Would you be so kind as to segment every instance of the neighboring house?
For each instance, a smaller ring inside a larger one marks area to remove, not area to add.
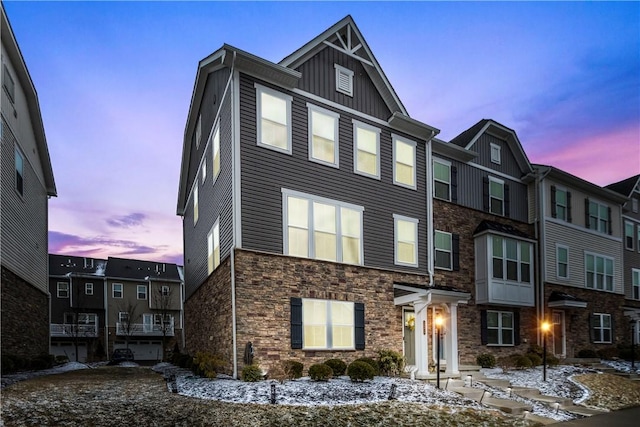
[[[105,287],[105,272],[107,260],[83,257],[49,254],[49,290],[51,297],[51,323],[50,327],[51,341],[51,348],[50,353],[56,356],[67,356],[69,360],[82,362],[98,360],[105,356],[108,345],[107,335],[105,331],[106,298]]]
[[[580,350],[585,349],[597,350],[615,346],[624,340],[627,327],[621,325],[628,321],[623,315],[625,300],[623,266],[622,205],[627,201],[627,197],[583,180],[551,166],[534,165],[537,176],[531,187],[532,200],[530,216],[537,226],[539,234],[541,269],[540,274],[542,288],[537,303],[542,310],[541,317],[553,322],[548,344],[554,354],[561,357],[577,357]]]
[[[497,356],[526,352],[530,344],[536,342],[535,274],[536,243],[534,230],[528,219],[528,183],[533,180],[533,169],[514,131],[493,120],[483,119],[447,143],[437,140],[432,143],[433,185],[434,263],[436,284],[458,288],[472,295],[471,301],[458,307],[458,324],[457,329],[459,357],[462,364],[475,364],[476,356],[482,353],[492,353]]]
[[[624,337],[626,341],[631,342],[631,334],[635,334],[633,340],[636,345],[640,344],[640,175],[636,175],[619,182],[608,185],[607,188],[629,198],[622,207],[624,270],[623,274],[625,299],[624,313],[628,318],[628,330]]]
[[[172,350],[175,344],[183,346],[182,332],[183,328],[182,320],[183,284],[178,266],[175,264],[108,257],[105,275],[107,308],[106,321],[108,332],[108,355],[115,349],[127,347],[132,349],[136,360],[162,360],[165,351]]]
[[[0,3],[1,72],[2,93],[1,98],[0,196],[1,210],[0,231],[1,289],[2,313],[0,322],[1,354],[32,358],[49,351],[49,306],[48,283],[48,198],[57,195],[37,94],[28,70],[5,12],[4,5]]]

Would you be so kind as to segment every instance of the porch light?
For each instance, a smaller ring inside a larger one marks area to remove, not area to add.
[[[437,315],[435,319],[435,323],[437,335],[436,362],[437,389],[440,389],[440,349],[441,333],[443,322],[441,315]]]
[[[543,321],[541,325],[541,329],[543,337],[543,381],[546,382],[546,368],[547,340],[547,335],[550,329],[550,323],[546,321]]]

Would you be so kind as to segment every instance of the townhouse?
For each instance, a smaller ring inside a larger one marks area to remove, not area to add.
[[[5,12],[4,4],[0,4],[1,74],[1,92],[0,203],[0,233],[2,241],[0,247],[2,312],[0,321],[1,349],[2,354],[31,359],[49,351],[49,309],[48,278],[48,198],[56,196],[57,192],[36,90]]]

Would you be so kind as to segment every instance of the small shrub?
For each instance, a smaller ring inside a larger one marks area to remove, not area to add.
[[[627,360],[631,360],[632,356],[631,346],[629,345],[625,345],[623,346],[619,346],[619,357],[622,359]],[[639,345],[635,345],[634,360],[636,361],[640,360],[640,347]]]
[[[497,359],[497,365],[505,372],[512,369],[515,365],[516,363],[516,359],[520,356],[516,354],[517,355],[502,356]]]
[[[492,368],[496,366],[496,359],[494,355],[489,353],[485,353],[477,356],[476,361],[477,364],[483,368]]]
[[[347,374],[353,382],[361,382],[367,380],[372,380],[375,375],[375,369],[368,363],[364,361],[360,360],[356,360],[349,365],[347,369]]]
[[[52,368],[56,358],[52,355],[43,353],[31,360],[31,365],[32,369],[37,370],[42,370]]]
[[[287,360],[282,363],[286,375],[288,379],[297,379],[302,377],[303,369],[304,367],[302,363],[294,360]]]
[[[373,368],[374,372],[374,376],[376,376],[380,374],[380,370],[379,363],[375,360],[371,358],[367,357],[361,357],[363,358],[356,359],[356,361],[360,361],[368,364]]]
[[[527,352],[528,353],[534,353],[541,357],[542,359],[543,352],[543,348],[539,345],[535,344],[531,344]]]
[[[619,353],[618,349],[614,347],[607,347],[609,348],[604,348],[597,351],[597,355],[602,359],[607,360],[611,360],[618,357]]]
[[[317,381],[327,381],[333,376],[333,372],[331,367],[323,363],[319,364],[315,364],[309,367],[309,375],[312,380]]]
[[[245,365],[242,370],[241,375],[241,380],[247,382],[253,382],[262,381],[263,377],[262,371],[260,367],[256,365]]]
[[[542,359],[538,354],[534,353],[527,353],[526,356],[531,362],[532,366],[538,366],[542,364]]]
[[[267,379],[270,379],[275,380],[281,383],[285,383],[283,382],[288,379],[288,377],[282,365],[283,364],[277,364],[270,368],[269,368],[268,372]]]
[[[546,362],[548,366],[555,366],[559,365],[560,359],[555,356],[551,354],[547,354],[546,358]]]
[[[518,369],[527,369],[532,367],[532,362],[530,358],[525,355],[519,355],[518,357],[514,359],[515,361],[515,367]]]
[[[578,357],[581,358],[597,358],[598,356],[595,350],[591,349],[583,349],[578,352]]]
[[[58,364],[62,364],[67,363],[69,362],[69,358],[65,355],[57,355],[59,356],[55,356],[55,363]]]
[[[330,359],[324,362],[324,364],[328,365],[332,369],[334,377],[335,376],[341,376],[345,374],[347,367],[346,363],[343,361],[339,359]]]
[[[193,358],[188,354],[180,354],[179,358],[178,359],[178,366],[182,368],[189,369],[193,370]],[[195,371],[193,372],[197,375]]]
[[[198,352],[195,357],[193,361],[193,365],[196,366],[197,364],[197,374],[209,378],[215,378],[225,365],[225,363],[220,357],[220,356],[209,353],[202,352]]]
[[[379,359],[378,359],[380,371],[382,375],[390,376],[394,376],[399,375],[404,366],[404,357],[399,353],[392,350],[378,350]]]

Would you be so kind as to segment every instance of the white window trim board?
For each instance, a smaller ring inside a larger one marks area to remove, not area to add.
[[[569,281],[570,279],[570,264],[569,260],[570,254],[570,249],[568,246],[561,244],[556,244],[556,251],[555,255],[556,265],[556,277],[558,280]],[[559,275],[559,271],[558,266],[559,266],[558,251],[559,248],[566,249],[567,255],[567,276],[565,277]]]
[[[325,165],[330,167],[339,168],[339,122],[340,114],[335,112],[307,102],[308,114],[308,158],[310,161]],[[334,139],[334,156],[335,162],[333,163],[329,162],[313,157],[313,139],[312,116],[312,112],[317,112],[335,118]]]
[[[415,190],[417,189],[417,143],[412,140],[396,134],[392,134],[392,147],[393,181],[394,185],[396,185],[410,189]],[[409,185],[396,180],[396,143],[399,141],[413,147],[413,185]]]
[[[441,270],[448,271],[453,271],[453,233],[443,231],[439,230],[435,230],[434,235],[434,268]],[[437,249],[435,245],[435,233],[439,233],[448,235],[449,237],[450,242],[451,246],[451,250],[449,252],[451,268],[441,267],[435,265],[435,261]]]
[[[394,265],[413,267],[419,267],[419,220],[414,218],[404,216],[396,214],[393,214],[394,222]],[[398,260],[398,232],[397,227],[398,221],[402,221],[411,222],[415,224],[416,228],[415,237],[415,244],[414,255],[416,260],[415,264],[410,263],[402,262]]]
[[[380,140],[381,129],[377,127],[371,125],[357,120],[352,118],[353,128],[353,169],[354,173],[363,176],[379,180],[381,179],[380,160],[381,155],[380,150],[381,145]],[[358,149],[357,140],[357,136],[356,138],[358,128],[369,130],[376,133],[376,145],[377,149],[376,162],[376,168],[377,174],[375,175],[364,172],[358,170],[357,165],[357,153]]]
[[[292,96],[254,82],[254,86],[256,90],[256,119],[257,145],[264,148],[290,155],[292,155],[292,102],[293,98]],[[260,94],[263,92],[272,96],[280,98],[286,102],[287,132],[287,146],[285,149],[261,142],[261,99]]]
[[[501,165],[501,148],[503,148],[499,145],[494,143],[490,143],[490,162],[496,164]],[[498,156],[497,159],[494,159],[493,152],[494,154],[494,150],[496,151]]]
[[[432,172],[433,176],[433,184],[432,182],[433,190],[433,197],[439,200],[451,201],[452,197],[451,170],[452,166],[452,162],[435,157],[434,156],[431,163],[439,163],[448,167],[449,171],[449,180],[448,184],[443,181],[436,179],[434,171]],[[443,183],[447,185],[449,190],[447,199],[442,199],[436,196],[435,185],[436,181]],[[433,165],[432,168],[433,170]]]

